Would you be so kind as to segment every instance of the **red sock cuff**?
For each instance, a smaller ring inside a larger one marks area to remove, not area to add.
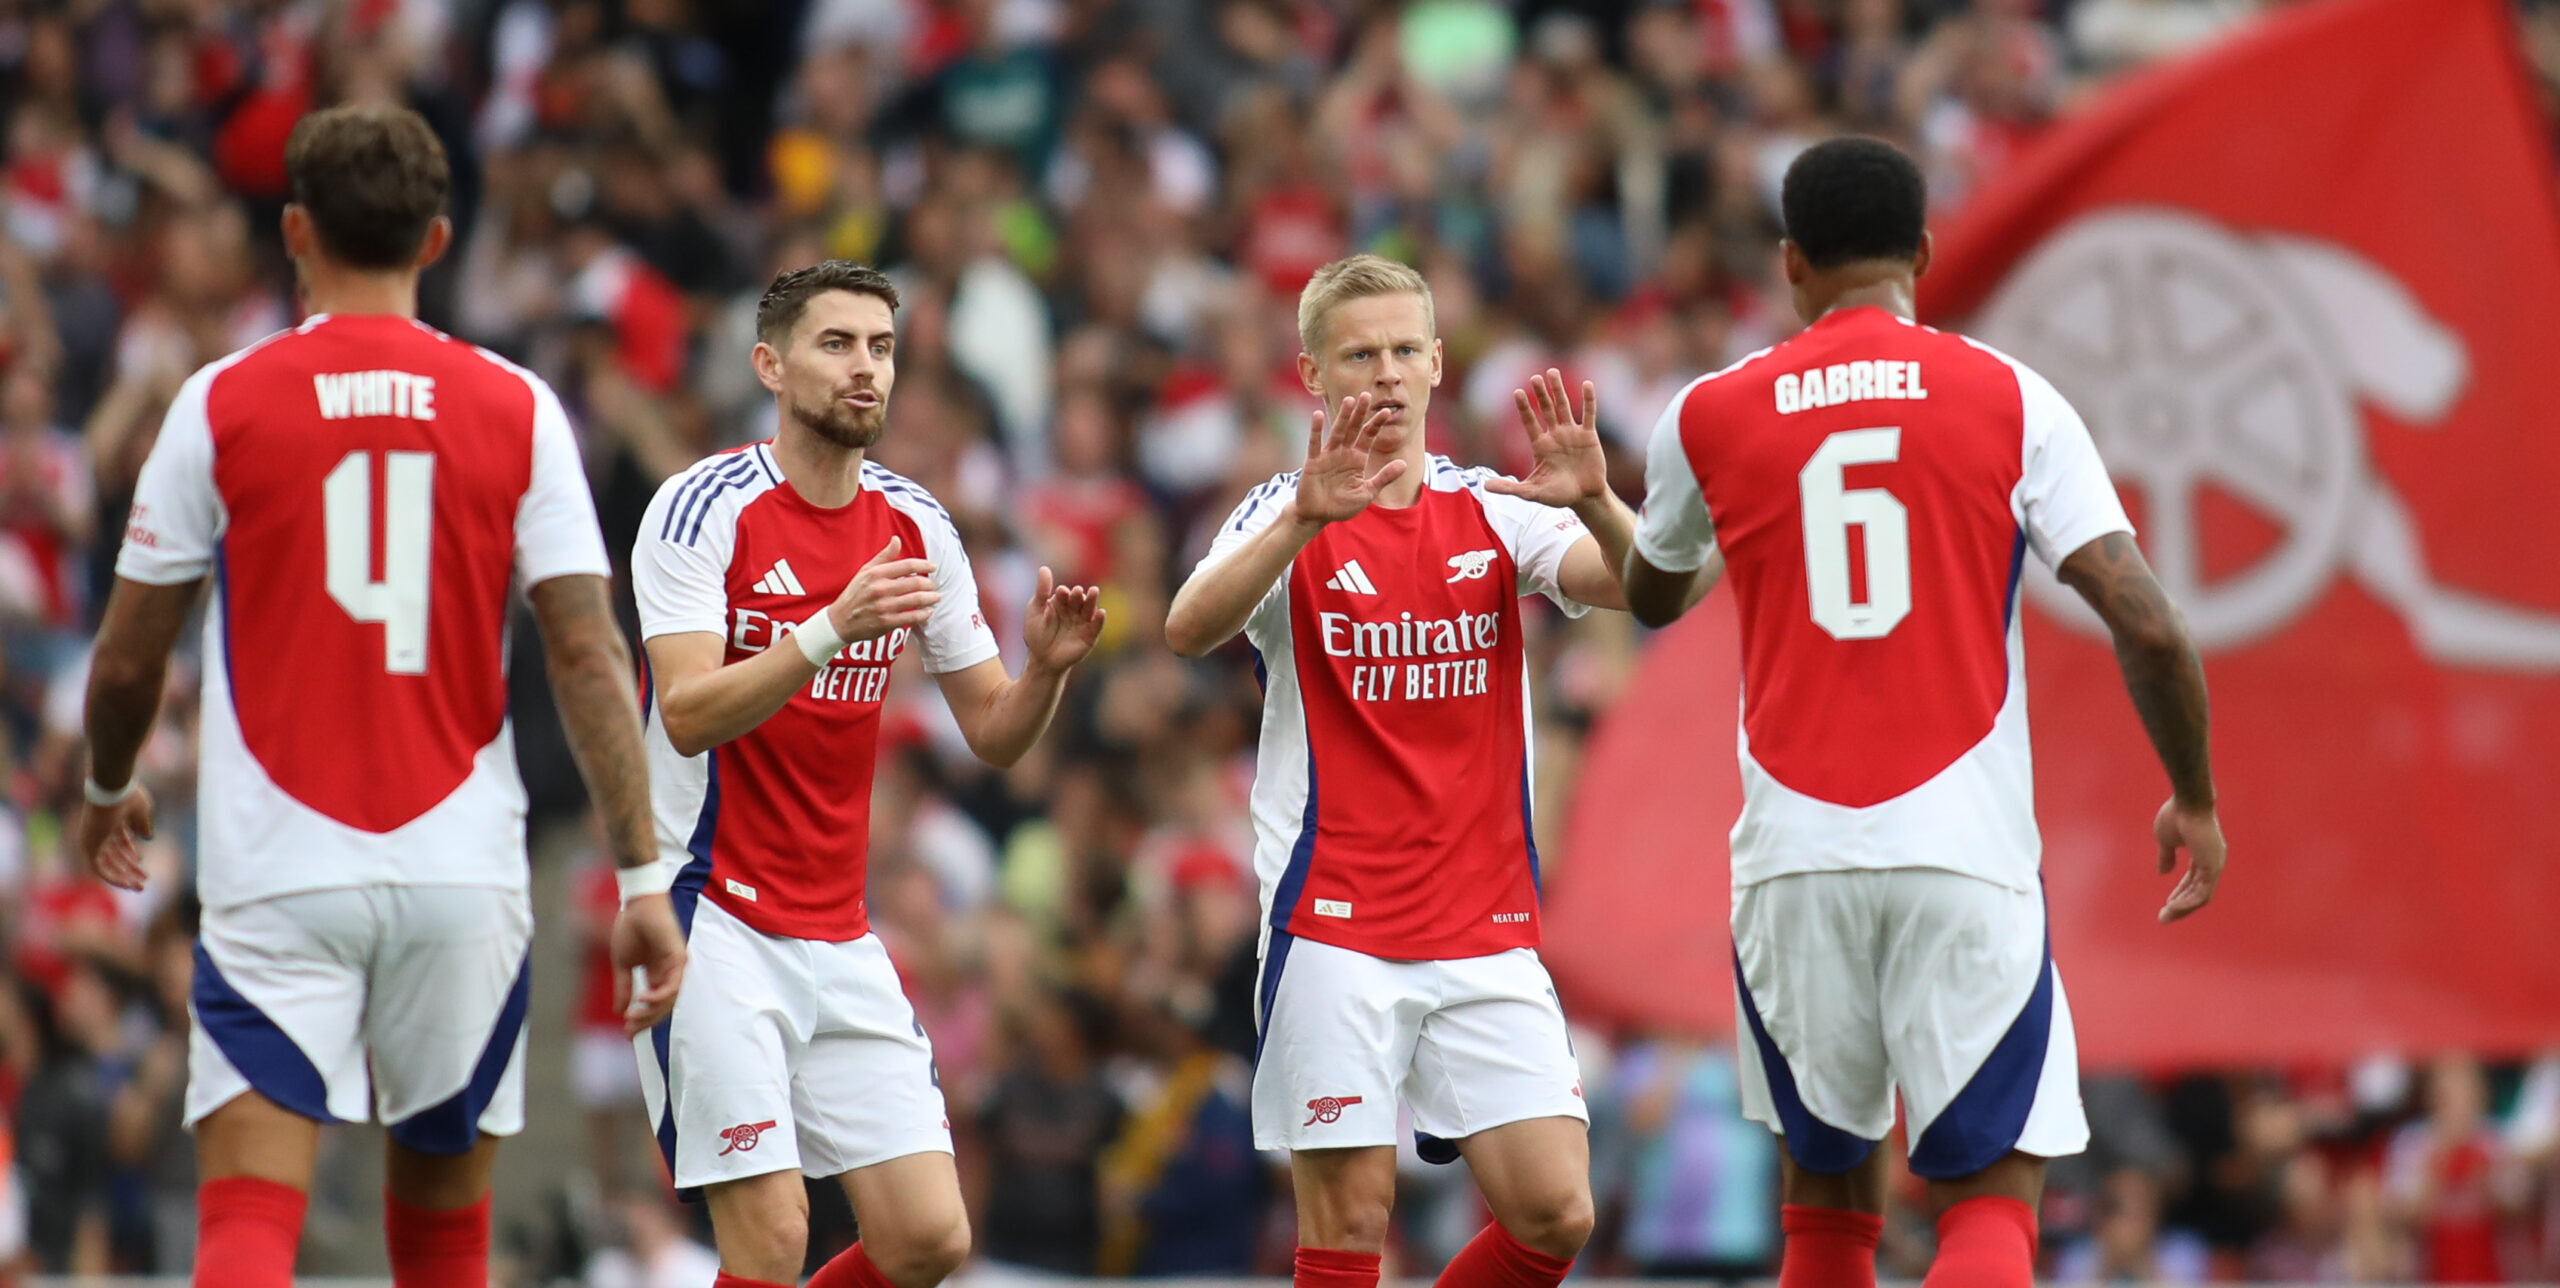
[[[868,1257],[861,1243],[857,1242],[827,1262],[808,1282],[806,1288],[895,1288]]]
[[[2024,1201],[2006,1196],[1984,1195],[1963,1200],[1951,1206],[1938,1219],[1937,1228],[1941,1244],[1965,1235],[1999,1235],[2013,1232],[2023,1239],[2030,1259],[2034,1256],[2039,1243],[2038,1219],[2034,1209]]]
[[[1504,1261],[1532,1272],[1550,1282],[1561,1281],[1573,1265],[1573,1258],[1557,1258],[1530,1247],[1520,1241],[1498,1222],[1489,1222],[1481,1238],[1490,1238]]]
[[[1845,1210],[1785,1204],[1782,1208],[1782,1231],[1787,1235],[1846,1240],[1872,1248],[1879,1243],[1884,1223],[1882,1215]]]
[[[243,1176],[218,1179],[204,1183],[198,1189],[199,1210],[207,1215],[288,1221],[298,1226],[305,1216],[309,1197],[303,1192],[278,1182]]]
[[[488,1246],[492,1209],[492,1198],[486,1194],[477,1203],[463,1208],[444,1210],[415,1207],[402,1202],[385,1191],[384,1213],[388,1250],[395,1261],[411,1255],[436,1258],[476,1251],[485,1255]]]
[[[718,1273],[712,1288],[790,1288],[789,1285],[776,1284],[769,1281],[751,1279],[722,1270]]]
[[[1381,1272],[1382,1258],[1380,1254],[1328,1249],[1299,1247],[1294,1256],[1293,1279],[1295,1288],[1376,1288]]]

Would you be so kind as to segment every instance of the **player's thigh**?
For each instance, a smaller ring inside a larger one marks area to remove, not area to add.
[[[273,1104],[314,1121],[366,1121],[371,1101],[362,1030],[367,984],[365,967],[377,928],[376,911],[363,888],[303,893],[203,912],[189,1006],[194,1015],[184,1120],[190,1128],[251,1089]]]
[[[1588,1115],[1578,1064],[1552,982],[1536,953],[1526,948],[1486,956],[1427,964],[1439,980],[1436,1006],[1424,1016],[1403,1086],[1419,1134],[1455,1142],[1508,1124],[1551,1118],[1587,1123]]]
[[[384,928],[371,973],[364,1034],[373,1066],[377,1111],[398,1144],[424,1154],[459,1155],[471,1150],[481,1135],[510,1136],[523,1128],[523,1026],[530,994],[527,970],[532,921],[529,897],[521,890],[460,886],[383,888],[375,897],[383,908]]]
[[[1591,1184],[1587,1123],[1575,1117],[1549,1116],[1514,1121],[1469,1135],[1458,1144],[1494,1218],[1517,1239],[1551,1255],[1566,1256],[1577,1254],[1597,1219]]]
[[[677,1188],[685,1190],[801,1167],[792,1085],[817,1005],[815,980],[805,942],[762,935],[708,901],[697,903],[688,938],[688,960],[683,989],[669,1019],[637,1039],[645,1102]]]
[[[2067,1000],[2050,956],[2043,895],[1936,870],[1910,869],[1889,873],[1880,982],[1886,1044],[1903,1096],[1914,1173],[1938,1181],[1973,1176],[2016,1152],[2045,1157],[2075,1153],[2086,1146],[2087,1127],[2078,1092],[2076,1049]]]
[[[1732,918],[1739,1025],[1737,1048],[1744,1115],[1781,1133],[1791,1160],[1808,1172],[1834,1175],[1855,1168],[1892,1129],[1894,1118],[1892,1073],[1884,1041],[1876,980],[1877,872],[1849,871],[1796,874],[1759,882],[1735,890]]]
[[[924,1152],[952,1153],[951,1130],[929,1039],[916,1018],[885,949],[875,935],[850,942],[810,944],[816,992],[815,1022],[805,1049],[800,1052],[790,1090],[802,1168],[811,1177],[832,1176]]]
[[[1396,962],[1275,932],[1262,963],[1259,992],[1260,1027],[1252,1093],[1252,1116],[1257,1149],[1324,1150],[1390,1145],[1397,1143],[1397,1097],[1410,1067],[1422,1022],[1435,1000],[1423,964]]]
[[[935,1283],[955,1269],[970,1251],[970,1230],[954,1157],[947,1152],[921,1151],[847,1171],[841,1176],[869,1257],[895,1285]]]

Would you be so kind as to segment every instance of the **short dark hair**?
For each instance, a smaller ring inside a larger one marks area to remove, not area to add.
[[[310,214],[322,246],[331,257],[356,269],[391,270],[410,267],[434,219],[442,212],[451,183],[446,150],[421,116],[403,106],[347,105],[308,114],[297,123],[287,142],[286,162],[293,200]]]
[[[805,311],[808,301],[820,294],[836,290],[871,295],[883,300],[893,313],[902,303],[897,288],[887,275],[867,265],[845,259],[830,259],[778,274],[761,298],[757,308],[756,331],[759,342],[783,348],[790,332]]]
[[[1783,180],[1781,202],[1785,232],[1815,269],[1825,269],[1865,260],[1911,260],[1917,256],[1924,230],[1927,204],[1925,182],[1915,162],[1892,144],[1872,137],[1850,136],[1826,140],[1805,151],[1790,165]]]

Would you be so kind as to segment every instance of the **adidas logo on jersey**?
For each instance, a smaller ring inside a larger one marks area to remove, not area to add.
[[[1347,562],[1325,583],[1328,588],[1351,594],[1374,595],[1379,593],[1355,559]]]
[[[753,587],[754,592],[765,594],[801,596],[807,593],[785,559],[777,562]]]

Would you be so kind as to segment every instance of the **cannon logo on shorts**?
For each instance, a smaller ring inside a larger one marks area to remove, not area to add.
[[[759,1123],[744,1123],[722,1130],[717,1134],[727,1143],[718,1155],[724,1156],[732,1152],[745,1152],[754,1150],[760,1142],[761,1133],[776,1128],[777,1121],[770,1120]]]
[[[1320,1123],[1330,1124],[1339,1121],[1345,1108],[1362,1103],[1363,1098],[1358,1096],[1342,1097],[1325,1096],[1311,1100],[1305,1105],[1311,1112],[1311,1117],[1301,1126],[1310,1126]]]

